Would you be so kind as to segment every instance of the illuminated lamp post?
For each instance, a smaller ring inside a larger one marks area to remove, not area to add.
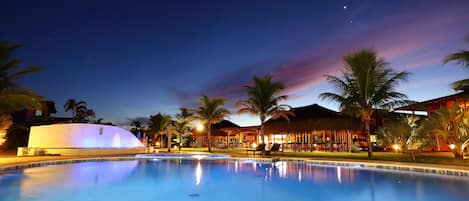
[[[203,124],[199,122],[199,123],[196,124],[195,129],[197,132],[202,133],[205,129],[204,125]]]
[[[393,144],[392,146],[396,153],[397,153],[399,149],[399,145],[397,144]]]

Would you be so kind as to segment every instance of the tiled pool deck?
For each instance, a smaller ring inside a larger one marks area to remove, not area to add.
[[[230,160],[250,160],[260,162],[269,163],[278,161],[304,162],[311,164],[330,166],[350,166],[378,170],[411,172],[438,175],[443,175],[467,177],[469,178],[469,167],[463,166],[442,165],[436,164],[411,163],[403,162],[377,161],[356,160],[346,159],[309,158],[278,157],[268,158],[234,157]],[[76,162],[93,161],[118,160],[131,160],[135,159],[134,156],[37,156],[27,157],[5,156],[0,156],[0,173],[3,171],[8,171],[25,168],[56,164],[72,163]]]

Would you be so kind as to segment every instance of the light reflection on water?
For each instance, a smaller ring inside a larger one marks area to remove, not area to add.
[[[199,162],[198,160],[197,165],[195,172],[196,181],[196,185],[197,187],[200,183],[202,175],[202,169],[200,161]]]
[[[117,161],[89,162],[41,167],[0,175],[0,200],[4,201],[21,200],[27,201],[34,200],[56,201],[60,200],[75,201],[95,200],[99,201],[106,200],[118,201],[123,200],[173,200],[254,201],[280,201],[291,200],[298,201],[309,200],[368,201],[381,200],[392,201],[396,200],[429,201],[463,201],[468,197],[469,181],[465,179],[455,179],[443,177],[432,177],[413,174],[375,171],[344,167],[337,167],[315,166],[308,164],[281,161],[273,164],[267,163],[235,161],[163,160],[137,160],[135,161]]]

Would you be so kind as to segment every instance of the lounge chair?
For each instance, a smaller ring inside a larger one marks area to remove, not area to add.
[[[270,150],[265,151],[265,155],[271,155],[273,151],[274,152],[279,152],[281,145],[282,144],[274,143],[271,148]]]
[[[247,149],[246,151],[246,155],[247,155],[249,151],[250,153],[250,151],[254,153],[255,156],[256,152],[261,152],[263,155],[265,151],[265,148],[266,144],[259,144],[256,149]]]

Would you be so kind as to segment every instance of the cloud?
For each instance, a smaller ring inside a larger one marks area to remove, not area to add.
[[[342,56],[362,48],[371,48],[376,50],[380,56],[388,61],[399,64],[398,70],[420,67],[420,68],[437,63],[441,63],[442,56],[446,54],[444,49],[439,48],[453,41],[462,40],[463,32],[461,26],[467,22],[468,18],[465,10],[455,5],[450,5],[441,10],[438,5],[429,5],[418,9],[411,9],[399,14],[379,20],[362,27],[356,31],[349,34],[344,34],[340,37],[332,37],[319,44],[312,45],[305,50],[287,58],[275,58],[270,62],[243,67],[231,72],[221,75],[214,80],[209,81],[207,86],[195,93],[176,91],[178,99],[186,104],[203,94],[214,96],[221,96],[232,100],[244,97],[245,93],[242,86],[249,84],[253,75],[272,74],[274,79],[284,83],[287,87],[282,93],[288,95],[313,86],[324,80],[323,74],[338,74],[342,66]]]

